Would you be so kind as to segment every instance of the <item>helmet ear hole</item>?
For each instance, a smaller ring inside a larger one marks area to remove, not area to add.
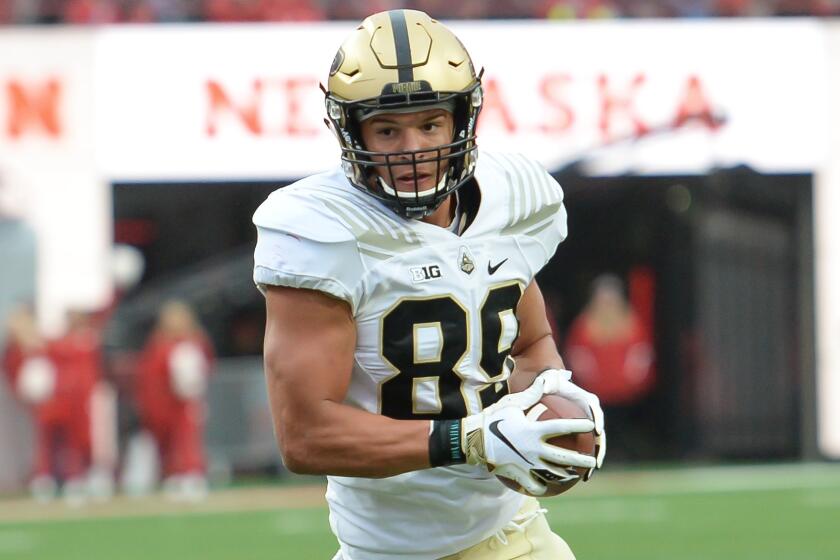
[[[483,103],[483,91],[480,86],[475,88],[470,95],[470,101],[473,108],[477,109],[481,107]]]
[[[345,127],[345,117],[344,112],[339,104],[333,99],[328,96],[326,102],[326,106],[328,117],[335,122],[337,122],[340,127]]]

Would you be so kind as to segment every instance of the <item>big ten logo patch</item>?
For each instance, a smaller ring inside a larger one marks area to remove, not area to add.
[[[411,277],[413,283],[422,283],[437,279],[442,277],[442,273],[439,266],[440,265],[433,264],[427,265],[412,267],[409,270]]]

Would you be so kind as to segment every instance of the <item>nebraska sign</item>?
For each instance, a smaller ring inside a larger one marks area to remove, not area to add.
[[[485,106],[479,121],[480,144],[488,149],[526,152],[541,159],[549,169],[586,155],[601,172],[623,171],[626,166],[645,172],[702,172],[710,166],[745,163],[767,171],[811,170],[824,154],[821,142],[825,119],[824,53],[818,29],[809,23],[736,25],[725,23],[699,24],[497,25],[455,25],[478,66],[485,65]],[[337,146],[323,123],[323,96],[318,87],[346,31],[346,24],[321,26],[197,27],[128,28],[104,32],[100,38],[98,109],[101,164],[109,176],[122,179],[253,178],[295,178],[336,164]]]
[[[3,129],[9,141],[16,141],[27,135],[42,136],[51,139],[61,138],[63,124],[61,100],[63,86],[60,78],[53,76],[46,76],[39,79],[26,78],[14,76],[6,76],[1,85],[4,96],[0,96],[4,103],[5,122]]]

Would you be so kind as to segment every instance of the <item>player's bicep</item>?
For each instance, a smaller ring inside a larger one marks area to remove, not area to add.
[[[565,368],[556,346],[546,312],[544,300],[536,281],[533,281],[525,291],[517,309],[517,317],[520,328],[520,333],[512,349],[511,354],[516,360],[516,367],[508,382],[511,392],[520,391],[530,386],[536,376],[540,372],[547,368]]]
[[[519,334],[513,346],[511,353],[515,356],[520,354],[527,348],[547,336],[551,337],[552,329],[547,317],[544,299],[535,279],[526,288],[517,307],[516,313],[519,326]]]
[[[324,401],[341,402],[346,394],[352,370],[356,331],[349,304],[317,291],[271,286],[266,289],[267,319],[264,346],[265,370],[269,395],[276,426],[284,432],[294,429],[294,425],[302,420],[304,413],[309,417],[306,421],[317,422],[317,409]]]

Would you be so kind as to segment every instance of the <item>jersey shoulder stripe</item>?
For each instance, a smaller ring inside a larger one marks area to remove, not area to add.
[[[561,210],[563,202],[563,193],[560,186],[539,163],[520,154],[497,154],[492,156],[499,166],[507,184],[507,214],[505,223],[501,230],[503,234],[517,234],[534,235],[549,226]]]
[[[343,198],[330,195],[324,195],[320,197],[320,202],[331,212],[351,231],[358,242],[360,251],[373,257],[382,259],[387,258],[395,254],[409,250],[420,242],[418,235],[392,217],[385,214],[367,201],[349,201]]]
[[[274,192],[255,214],[254,222],[257,226],[275,229],[323,242],[357,240],[360,251],[376,258],[383,259],[412,248],[421,242],[419,237],[395,214],[349,184],[340,171],[311,176]]]

